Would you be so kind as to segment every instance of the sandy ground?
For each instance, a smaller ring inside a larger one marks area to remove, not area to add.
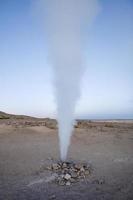
[[[54,183],[47,182],[49,175],[46,171],[40,173],[40,167],[48,164],[50,157],[57,161],[59,158],[59,154],[57,130],[52,130],[44,126],[26,127],[17,127],[1,124],[0,127],[0,200],[45,200],[49,199],[84,200],[133,200],[133,123],[128,124],[122,123],[117,126],[111,127],[99,127],[99,125],[86,129],[75,129],[68,155],[68,160],[83,161],[91,163],[93,171],[87,180],[76,183],[70,186],[59,186]]]

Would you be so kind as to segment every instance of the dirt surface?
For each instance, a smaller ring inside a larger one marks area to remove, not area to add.
[[[64,199],[69,200],[116,200],[133,200],[133,121],[119,123],[119,121],[113,122],[87,122],[88,125],[81,126],[79,123],[73,134],[71,146],[69,147],[68,159],[77,162],[87,162],[91,164],[93,170],[90,176],[88,176],[87,180],[81,180],[81,181],[68,186],[60,186],[52,182],[51,181],[51,172],[43,170],[42,169],[51,162],[59,161],[59,153],[57,129],[51,129],[42,124],[36,125],[38,124],[32,123],[27,125],[26,123],[21,124],[20,121],[4,121],[0,122],[0,200],[39,200],[56,199],[60,200]]]

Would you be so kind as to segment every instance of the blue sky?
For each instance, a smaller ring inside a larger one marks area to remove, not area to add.
[[[76,108],[76,117],[95,118],[133,118],[133,0],[100,0],[101,11],[97,17],[86,38],[86,45],[85,52],[87,65],[81,85],[81,95]],[[16,0],[0,0],[0,110],[11,113],[32,115],[37,116],[48,116],[52,117],[56,115],[56,102],[54,92],[52,69],[48,61],[47,47],[45,37],[45,29],[41,28],[40,24],[36,15],[36,10],[33,5],[33,0],[24,0],[20,1]]]

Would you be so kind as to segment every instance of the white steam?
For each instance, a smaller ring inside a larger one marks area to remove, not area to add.
[[[97,0],[41,0],[43,4],[40,5],[45,6],[45,20],[47,23],[46,27],[49,51],[50,59],[54,69],[57,105],[58,113],[59,133],[60,147],[61,159],[64,160],[66,159],[68,148],[70,143],[70,139],[72,134],[73,124],[75,108],[76,103],[80,95],[80,83],[84,70],[83,45],[83,39],[85,31],[85,24],[90,23],[95,16],[98,9]]]

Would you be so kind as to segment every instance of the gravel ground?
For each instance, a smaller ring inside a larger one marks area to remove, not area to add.
[[[99,125],[99,123],[95,123],[89,128],[75,129],[72,139],[72,142],[69,149],[68,157],[68,161],[78,162],[82,163],[83,162],[89,163],[92,167],[92,174],[85,179],[70,185],[60,186],[51,180],[52,173],[48,170],[41,170],[51,162],[59,161],[59,154],[57,130],[48,128],[44,126],[24,127],[15,127],[11,125],[5,125],[4,123],[0,125],[0,200],[39,200],[56,199],[60,200],[64,199],[69,200],[120,200],[133,200],[133,123],[128,124],[127,122],[119,123],[115,122],[115,126]]]

